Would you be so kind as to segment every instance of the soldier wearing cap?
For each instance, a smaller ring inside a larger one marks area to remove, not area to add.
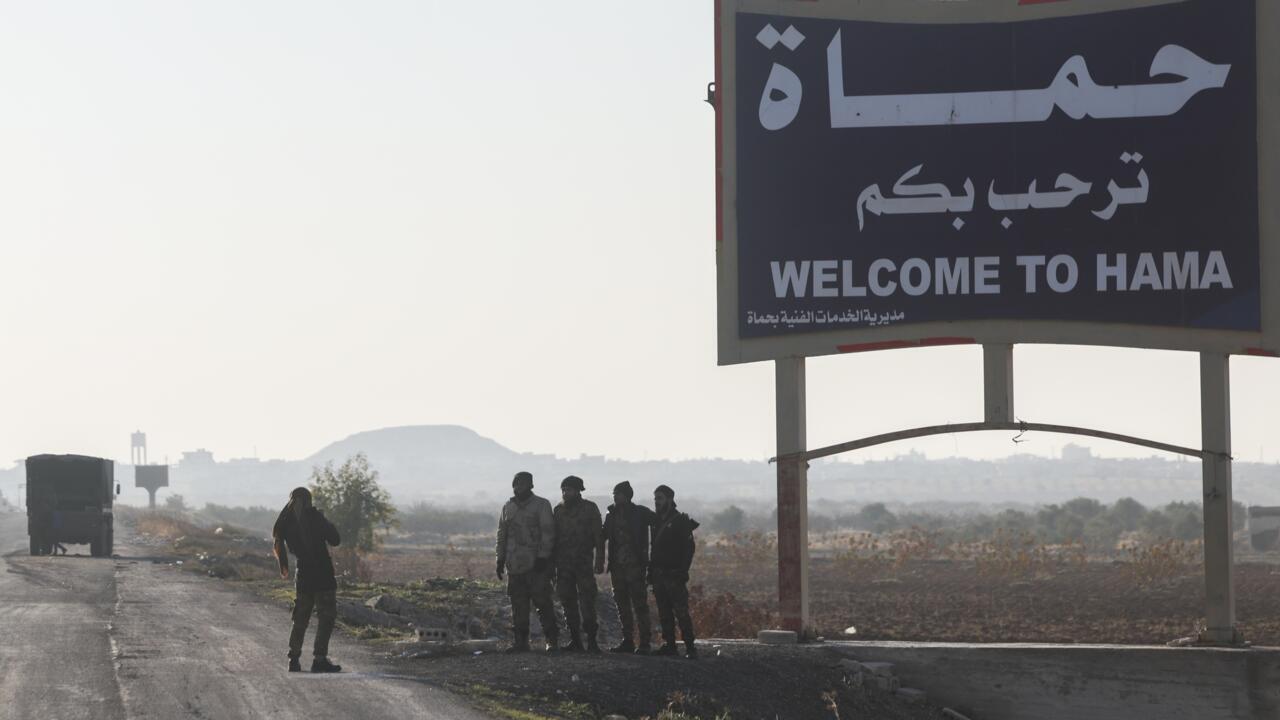
[[[605,552],[601,515],[598,507],[594,502],[584,499],[581,494],[585,489],[582,478],[570,475],[561,482],[562,500],[554,509],[556,543],[553,555],[555,566],[556,587],[570,635],[570,643],[564,647],[564,651],[583,652],[582,633],[585,629],[587,651],[598,654],[597,586],[594,574],[603,573]]]
[[[656,655],[678,655],[675,632],[677,621],[686,649],[686,658],[696,659],[694,631],[688,607],[688,588],[689,572],[695,549],[695,543],[692,533],[700,525],[686,514],[677,510],[672,488],[662,484],[653,492],[657,520],[653,533],[649,576],[658,610],[664,643]]]
[[[634,492],[629,483],[624,481],[615,486],[613,492],[614,504],[609,506],[604,523],[604,534],[607,551],[608,568],[624,639],[610,652],[648,654],[651,647],[651,628],[645,577],[649,561],[650,532],[656,521],[655,513],[647,507],[632,502]],[[638,625],[637,642],[633,642],[633,633]]]
[[[507,573],[508,592],[512,607],[514,643],[508,652],[525,652],[529,650],[529,618],[531,601],[536,609],[543,629],[547,652],[558,651],[558,628],[551,597],[550,579],[551,559],[555,536],[555,524],[550,502],[533,494],[533,476],[527,472],[518,472],[512,480],[513,496],[503,507],[497,532],[496,555],[496,574],[501,581]]]

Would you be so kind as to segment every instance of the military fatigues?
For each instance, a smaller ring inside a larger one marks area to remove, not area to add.
[[[598,589],[594,575],[594,567],[597,557],[602,563],[605,551],[601,516],[597,504],[588,500],[581,499],[571,504],[561,502],[554,510],[556,544],[554,554],[557,590],[571,638],[576,643],[582,629],[594,643],[598,631],[597,608]]]
[[[673,502],[671,507],[665,515],[657,516],[657,523],[654,528],[651,554],[650,577],[657,606],[665,645],[674,646],[677,621],[686,646],[692,647],[694,640],[694,630],[688,607],[688,574],[696,547],[691,533],[700,525],[686,514],[676,510]]]
[[[284,540],[289,553],[296,555],[295,597],[289,646],[289,657],[296,660],[301,655],[306,632],[312,613],[316,615],[318,621],[313,649],[314,658],[320,659],[327,658],[329,641],[336,619],[336,578],[328,547],[340,545],[340,537],[336,528],[315,507],[303,511],[302,520],[287,506],[278,517],[273,529],[273,537]]]
[[[551,505],[546,499],[532,495],[522,502],[513,497],[503,507],[497,534],[496,555],[499,561],[504,561],[508,577],[507,589],[512,605],[514,641],[517,646],[524,646],[528,644],[530,603],[536,608],[547,644],[554,645],[558,640],[558,629],[552,603],[549,572],[535,570],[535,561],[539,559],[550,562],[555,538],[555,526]]]
[[[652,634],[646,587],[646,572],[648,568],[650,531],[656,519],[655,513],[647,507],[631,503],[624,508],[611,504],[604,522],[604,537],[606,542],[610,577],[622,629],[624,644],[632,642],[634,628],[638,625],[638,645],[648,648]]]

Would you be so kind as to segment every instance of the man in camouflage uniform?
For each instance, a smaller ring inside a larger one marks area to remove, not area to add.
[[[664,644],[655,654],[678,656],[675,632],[677,620],[686,648],[686,657],[693,660],[697,658],[693,626],[688,607],[688,588],[689,572],[695,549],[693,531],[700,525],[686,514],[678,511],[674,501],[674,491],[666,485],[661,485],[655,490],[654,497],[657,521],[653,533],[649,575],[658,609]]]
[[[513,496],[503,507],[498,527],[496,549],[497,577],[501,580],[508,571],[508,591],[512,606],[514,642],[508,652],[528,652],[530,602],[536,609],[543,629],[547,652],[558,651],[558,630],[552,602],[549,573],[555,537],[555,524],[550,502],[532,493],[533,479],[529,472],[518,472],[512,481]]]
[[[570,642],[563,650],[577,652],[583,651],[581,631],[585,629],[587,642],[586,651],[600,653],[598,645],[597,599],[598,591],[594,574],[604,572],[604,542],[601,517],[597,504],[580,496],[585,488],[582,479],[575,476],[567,476],[561,483],[562,501],[554,510],[556,544],[554,554],[556,585],[570,635]]]
[[[634,492],[628,481],[616,485],[613,492],[614,504],[609,507],[604,523],[604,534],[607,547],[608,568],[623,634],[622,643],[610,652],[646,654],[650,651],[651,628],[645,576],[649,560],[650,531],[656,520],[655,513],[646,507],[632,503]],[[638,623],[638,646],[633,641],[633,630]]]

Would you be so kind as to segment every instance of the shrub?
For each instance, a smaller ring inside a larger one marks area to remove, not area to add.
[[[774,614],[766,606],[741,600],[732,593],[726,592],[708,594],[702,584],[689,588],[689,610],[697,635],[705,637],[740,638],[755,637],[760,630],[774,626]]]

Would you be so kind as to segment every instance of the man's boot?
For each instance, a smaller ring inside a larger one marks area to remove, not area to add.
[[[512,654],[528,652],[530,649],[528,641],[528,631],[526,628],[523,632],[519,631],[515,632],[512,646],[505,651],[508,654]]]
[[[333,663],[326,657],[318,657],[313,660],[311,667],[311,673],[337,673],[341,671],[341,666]]]
[[[676,643],[675,622],[669,624],[664,620],[661,624],[661,633],[663,645],[653,654],[663,656],[679,656]]]
[[[582,652],[584,649],[582,644],[580,631],[576,628],[569,628],[570,636],[570,643],[562,648],[563,651],[568,652]]]
[[[558,636],[551,636],[546,639],[545,650],[545,654],[555,654],[560,652],[560,648],[558,644]]]
[[[293,657],[289,657],[288,672],[301,672],[301,667],[299,658]]]
[[[587,640],[587,645],[586,649],[588,653],[597,654],[601,653],[601,650],[597,642],[597,632],[588,633]]]
[[[692,660],[696,660],[698,656],[694,641],[690,640],[685,642],[686,648],[685,658]]]
[[[635,650],[635,655],[650,655],[652,651],[650,643],[646,641],[640,644]]]
[[[615,653],[631,654],[635,652],[635,646],[630,638],[625,638],[620,644],[610,649],[610,652]]]

